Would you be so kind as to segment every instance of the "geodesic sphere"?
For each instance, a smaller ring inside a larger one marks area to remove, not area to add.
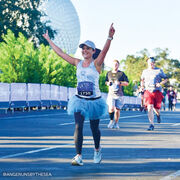
[[[80,38],[80,27],[79,18],[75,9],[71,1],[69,0],[42,0],[42,3],[41,8],[47,16],[42,18],[42,21],[47,20],[45,21],[51,20],[49,21],[51,22],[46,25],[50,25],[53,29],[57,31],[57,35],[56,33],[55,38],[53,41],[55,44],[64,50],[69,54],[75,54],[76,50],[77,50]]]

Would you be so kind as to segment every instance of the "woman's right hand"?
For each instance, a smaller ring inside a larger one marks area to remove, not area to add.
[[[47,29],[45,34],[43,34],[43,36],[47,41],[50,40],[49,33],[48,35],[48,31]]]

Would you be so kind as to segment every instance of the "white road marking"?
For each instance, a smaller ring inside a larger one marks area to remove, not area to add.
[[[73,122],[69,123],[67,123],[59,124],[58,125],[64,126],[67,125],[71,125],[75,123]],[[86,122],[86,121],[85,120],[85,122]]]
[[[124,119],[137,117],[146,116],[144,115],[137,115],[133,116],[130,116],[120,117],[120,119]],[[67,123],[57,124],[61,126],[67,125],[71,125],[76,123],[72,122],[71,123]],[[106,119],[102,119],[99,121],[107,121],[110,119],[108,118]],[[87,120],[83,122],[87,123],[90,121]]]
[[[180,126],[180,123],[174,123],[176,124],[172,124],[172,126]]]
[[[25,152],[13,154],[12,155],[8,155],[0,157],[0,159],[3,159],[15,157],[27,154],[30,154],[42,151],[44,151],[56,148],[58,147],[49,147],[51,148],[46,148],[35,150]]]
[[[63,114],[63,115],[68,113],[63,112],[61,113],[54,113],[50,114],[38,115],[33,115],[21,116],[7,117],[2,118],[5,119],[18,119],[27,118],[40,117],[45,117],[57,115]]]
[[[176,172],[162,178],[159,180],[172,180],[179,176],[180,176],[180,170],[176,171]]]
[[[72,146],[73,145],[74,147],[74,143],[70,143],[68,144],[55,146],[53,147],[44,148],[30,151],[19,153],[8,155],[7,155],[0,157],[0,159],[4,159],[9,158],[16,157],[28,154],[31,154],[43,151],[45,151],[53,149],[65,147]],[[86,140],[88,141],[84,141],[84,143],[88,143],[91,141]]]

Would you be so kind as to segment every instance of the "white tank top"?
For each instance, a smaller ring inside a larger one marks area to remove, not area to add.
[[[96,69],[95,64],[94,66],[94,61],[90,63],[91,64],[87,67],[82,67],[83,61],[80,61],[77,66],[76,77],[77,75],[77,84],[76,95],[77,95],[84,98],[96,98],[101,96],[101,93],[99,87],[99,73]]]

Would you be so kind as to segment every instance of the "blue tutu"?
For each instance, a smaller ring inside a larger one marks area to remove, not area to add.
[[[99,119],[107,115],[108,113],[108,109],[107,105],[105,101],[102,97],[98,99],[92,100],[88,100],[81,98],[80,98],[76,96],[72,96],[68,103],[68,107],[67,111],[69,115],[74,115],[75,112],[80,112],[85,118],[86,119],[90,119],[92,120]]]

